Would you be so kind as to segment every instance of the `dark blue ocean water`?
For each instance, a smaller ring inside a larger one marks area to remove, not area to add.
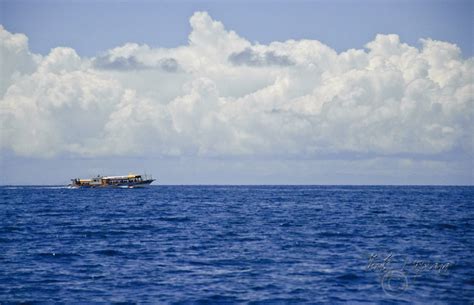
[[[474,187],[342,186],[157,186],[147,189],[70,189],[47,187],[0,187],[0,302],[58,301],[69,302],[236,303],[370,303],[399,304],[408,303],[471,304],[474,300],[474,246],[473,209]]]

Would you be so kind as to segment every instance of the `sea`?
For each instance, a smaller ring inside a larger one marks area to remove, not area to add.
[[[474,187],[470,186],[155,186],[145,189],[68,189],[64,187],[2,186],[0,190],[0,303],[102,303],[207,304],[474,304]]]

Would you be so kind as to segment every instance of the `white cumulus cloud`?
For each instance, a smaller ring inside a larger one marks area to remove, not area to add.
[[[330,155],[361,154],[385,156],[398,155],[421,155],[429,156],[457,152],[472,155],[472,135],[474,58],[464,59],[459,48],[451,43],[424,39],[420,49],[402,42],[397,35],[378,35],[362,49],[351,49],[340,53],[316,40],[291,40],[264,45],[250,42],[211,18],[206,12],[197,12],[189,19],[192,29],[188,44],[174,48],[157,48],[131,43],[106,51],[93,58],[82,58],[71,48],[57,47],[44,57],[28,51],[28,38],[22,34],[12,34],[0,26],[1,76],[0,95],[1,149],[12,151],[17,155],[45,157],[66,154],[82,156],[152,155],[165,156],[244,156],[317,158]]]

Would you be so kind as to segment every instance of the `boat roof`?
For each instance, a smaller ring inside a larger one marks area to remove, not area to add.
[[[106,176],[100,177],[103,179],[125,179],[136,178],[141,177],[141,175],[131,174],[127,175],[119,176]]]

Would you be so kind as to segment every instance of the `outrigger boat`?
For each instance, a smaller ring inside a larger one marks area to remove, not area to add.
[[[121,188],[133,188],[146,187],[150,185],[154,180],[151,176],[131,174],[123,176],[99,176],[88,179],[82,179],[78,178],[74,179],[71,179],[71,184],[67,185],[71,188],[112,188],[116,187]]]

